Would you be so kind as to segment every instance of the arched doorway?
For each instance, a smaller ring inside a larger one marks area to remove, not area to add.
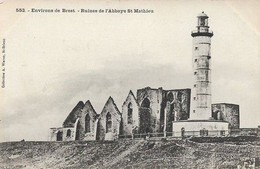
[[[181,136],[184,137],[185,137],[185,128],[183,126],[181,129]]]
[[[59,131],[57,133],[57,141],[62,141],[62,133],[63,132]]]
[[[140,107],[139,109],[140,123],[139,132],[142,133],[150,133],[154,130],[152,130],[152,126],[156,125],[155,124],[154,121],[155,120],[150,118],[152,118],[151,115],[151,110],[150,105],[151,107],[150,100],[147,98],[145,98],[142,102]]]

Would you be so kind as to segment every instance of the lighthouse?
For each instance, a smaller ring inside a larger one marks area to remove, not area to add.
[[[203,12],[197,16],[197,26],[196,30],[192,31],[191,35],[193,38],[192,55],[193,77],[192,98],[191,103],[192,101],[192,106],[190,114],[190,119],[195,120],[199,119],[202,120],[206,120],[210,119],[211,115],[211,51],[210,53],[211,47],[211,37],[213,36],[213,32],[209,30],[208,21],[208,16]]]
[[[212,117],[211,104],[211,51],[211,37],[213,36],[213,32],[209,30],[208,21],[208,16],[203,12],[197,16],[197,25],[196,30],[192,31],[191,35],[193,41],[192,50],[193,84],[192,91],[192,95],[191,99],[192,105],[190,113],[190,118],[187,120],[172,121],[172,126],[173,136],[177,137],[190,136],[225,136],[229,134],[229,122],[221,119],[215,119]]]

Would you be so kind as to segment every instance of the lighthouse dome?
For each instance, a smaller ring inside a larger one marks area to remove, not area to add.
[[[201,18],[208,18],[208,17],[204,12],[203,10],[202,13],[198,14],[198,16],[196,17]]]

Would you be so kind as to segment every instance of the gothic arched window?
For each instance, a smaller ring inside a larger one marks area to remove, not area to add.
[[[90,127],[90,117],[88,113],[85,118],[85,133],[87,133],[91,132]]]
[[[71,130],[69,128],[67,131],[66,137],[71,137]]]
[[[172,92],[169,92],[167,95],[168,101],[171,102],[174,100],[174,96]]]
[[[150,100],[147,98],[145,98],[142,103],[141,106],[142,107],[146,108],[150,108]]]
[[[110,112],[108,112],[106,116],[106,133],[112,132],[112,120]]]
[[[178,92],[177,97],[179,102],[183,101],[182,100],[182,93],[180,92]]]
[[[133,110],[132,105],[130,102],[128,105],[128,124],[132,124],[133,123],[132,114]]]

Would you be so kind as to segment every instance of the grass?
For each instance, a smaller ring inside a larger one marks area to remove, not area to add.
[[[8,169],[25,168],[60,168],[65,169],[80,168],[201,168],[237,168],[238,163],[239,165],[243,159],[260,157],[260,148],[259,139],[248,139],[248,143],[245,138],[242,139],[244,144],[238,144],[231,139],[224,141],[220,139],[222,141],[217,142],[217,138],[213,139],[201,138],[203,139],[193,138],[189,140],[153,141],[141,140],[121,140],[113,142],[89,142],[85,141],[69,142],[12,142],[0,143],[0,168]]]

